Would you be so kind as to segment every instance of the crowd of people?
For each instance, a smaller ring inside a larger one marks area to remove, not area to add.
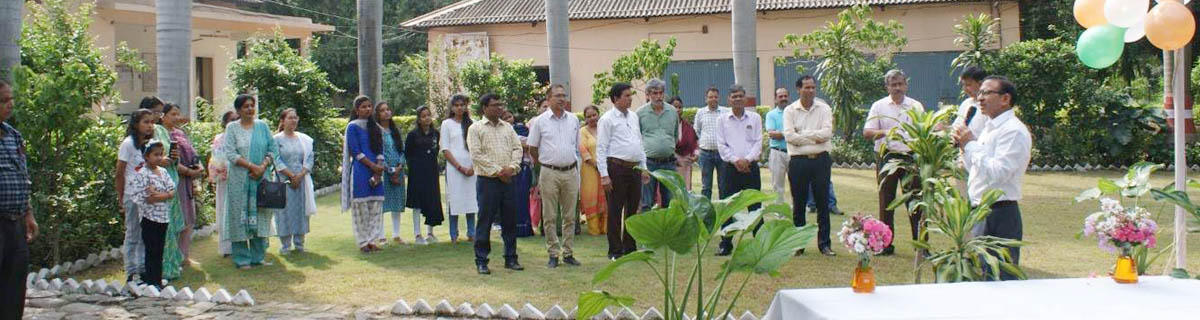
[[[807,212],[815,209],[818,228],[817,247],[822,255],[832,256],[829,215],[837,213],[832,182],[833,110],[817,96],[818,80],[806,74],[795,81],[798,99],[792,103],[785,87],[775,90],[774,107],[764,118],[747,105],[746,90],[736,83],[726,91],[728,107],[719,105],[720,89],[708,88],[705,103],[690,122],[683,117],[681,98],[664,99],[665,82],[655,79],[645,84],[646,103],[632,111],[634,89],[627,83],[615,83],[607,93],[611,107],[604,113],[596,104],[582,108],[583,123],[571,112],[565,86],[551,85],[538,113],[527,121],[516,121],[499,96],[486,93],[477,99],[482,118],[472,119],[470,98],[459,94],[451,98],[449,112],[438,126],[429,107],[418,108],[416,126],[404,136],[388,103],[362,96],[355,99],[343,141],[341,209],[350,212],[356,246],[366,255],[388,243],[383,213],[391,213],[393,242],[405,244],[400,230],[401,214],[411,208],[414,244],[439,243],[434,231],[449,213],[449,242],[460,243],[459,220],[465,220],[465,241],[473,243],[478,274],[489,274],[490,232],[500,230],[505,268],[520,271],[515,238],[541,232],[545,239],[549,268],[581,265],[573,247],[582,220],[589,234],[607,236],[609,259],[616,259],[639,248],[622,224],[628,217],[671,202],[671,193],[647,173],[654,170],[679,170],[691,190],[692,168],[700,168],[701,195],[713,198],[713,172],[721,199],[743,190],[763,188],[759,166],[765,142],[771,182],[780,202],[790,199],[795,226],[807,225]],[[128,281],[161,287],[179,276],[190,260],[190,234],[196,223],[195,184],[203,179],[215,184],[218,251],[243,270],[270,263],[264,260],[270,237],[278,237],[280,254],[303,253],[311,215],[317,212],[311,174],[314,164],[313,138],[296,130],[301,120],[294,108],[279,112],[274,131],[257,114],[256,98],[240,94],[222,118],[223,132],[210,141],[212,152],[205,161],[181,127],[189,120],[177,105],[147,96],[129,119],[115,166],[117,200],[125,217],[124,266]],[[968,176],[959,186],[976,206],[985,191],[996,189],[1005,192],[975,233],[1019,240],[1023,237],[1020,209],[1021,181],[1030,159],[1030,132],[1012,110],[1018,96],[1014,83],[974,67],[966,69],[959,80],[966,96],[947,130],[961,153],[960,162]],[[29,200],[30,186],[21,134],[6,123],[0,123],[0,229],[3,263],[0,305],[20,305],[28,256],[28,244],[38,232]],[[861,132],[880,152],[877,169],[879,218],[894,230],[894,210],[888,210],[906,171],[882,172],[882,166],[893,159],[912,160],[901,125],[911,122],[906,111],[925,107],[907,95],[908,79],[901,70],[892,70],[882,76],[889,95],[873,103]],[[8,120],[13,110],[11,85],[0,81],[0,120]],[[910,210],[911,238],[915,239],[923,219],[920,210]],[[730,238],[721,239],[716,255],[730,255],[734,246]],[[443,209],[439,155],[445,162],[445,205]],[[1014,264],[1019,263],[1019,248],[1008,248]],[[894,254],[891,245],[881,254]],[[1001,271],[1003,280],[1014,276]]]

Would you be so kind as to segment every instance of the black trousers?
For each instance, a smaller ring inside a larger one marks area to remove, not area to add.
[[[607,158],[607,168],[611,182],[611,190],[607,191],[606,197],[608,214],[606,224],[607,229],[608,251],[609,256],[617,256],[633,252],[637,250],[636,242],[624,228],[624,220],[638,213],[641,199],[641,174],[633,168],[623,166]]]
[[[797,204],[793,206],[793,222],[797,227],[806,225],[806,206],[801,204],[808,203],[808,195],[813,195],[817,210],[818,236],[818,248],[823,249],[830,248],[831,244],[830,235],[830,222],[829,189],[831,185],[831,171],[832,161],[829,153],[825,152],[812,159],[806,156],[791,156],[788,165],[788,178],[791,189],[792,203]]]
[[[751,161],[748,173],[738,172],[734,163],[723,162],[718,170],[719,174],[723,177],[718,179],[721,182],[719,186],[719,196],[722,200],[743,190],[750,189],[761,190],[761,176],[759,167],[757,162]],[[732,249],[732,237],[725,236],[721,238],[720,247]],[[748,210],[757,210],[762,207],[760,203],[749,206]],[[722,225],[722,227],[727,226],[735,221],[731,218]],[[756,232],[762,223],[755,225],[754,230]]]
[[[897,191],[900,182],[904,176],[918,173],[911,173],[906,170],[901,169],[896,171],[890,175],[885,175],[880,172],[883,166],[893,159],[900,159],[906,161],[912,161],[911,156],[900,154],[889,154],[877,161],[876,171],[877,181],[879,182],[878,205],[879,218],[893,233],[893,243],[899,238],[894,226],[894,218],[895,210],[888,210],[889,204],[895,200],[897,196]],[[913,210],[909,212],[909,217],[911,232],[911,239],[916,240],[919,234],[919,228],[920,224],[923,220],[923,212],[920,210]],[[911,190],[917,190],[921,187],[919,179],[912,179],[909,184],[904,186],[904,191]],[[892,247],[891,243],[888,247]]]
[[[26,282],[29,260],[29,249],[26,239],[26,232],[23,218],[13,219],[6,216],[0,218],[0,319],[22,319],[26,289]]]
[[[509,185],[497,178],[479,176],[477,180],[477,198],[480,211],[477,218],[474,243],[476,265],[487,265],[489,261],[488,257],[491,250],[490,233],[494,222],[499,220],[501,227],[501,236],[504,247],[504,258],[506,263],[517,262],[516,235],[516,225],[517,221],[515,204],[511,197],[512,189]]]
[[[163,255],[165,244],[165,240],[168,224],[155,222],[143,217],[140,223],[142,230],[142,237],[145,247],[145,273],[142,280],[147,284],[155,287],[162,288],[163,259]]]
[[[1017,202],[1013,201],[1003,201],[995,203],[991,207],[992,211],[986,219],[986,223],[984,235],[1017,240],[1023,240],[1023,226],[1019,206]],[[1019,265],[1020,251],[1020,247],[1008,247],[1008,249],[1013,265]],[[1001,280],[1017,280],[1016,276],[1001,270]],[[984,268],[985,274],[991,273],[989,269],[985,264]],[[992,254],[998,258],[998,255]]]

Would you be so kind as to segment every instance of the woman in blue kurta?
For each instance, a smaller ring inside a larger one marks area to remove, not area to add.
[[[257,207],[257,190],[261,181],[272,165],[276,170],[288,168],[283,162],[274,163],[278,148],[266,123],[256,119],[255,98],[249,95],[239,95],[235,100],[234,106],[240,117],[239,121],[230,123],[225,127],[224,140],[221,151],[230,165],[226,183],[225,232],[221,234],[221,240],[231,241],[233,262],[238,268],[245,269],[264,264],[265,252],[268,245],[267,237],[272,236],[272,216],[275,210]]]
[[[346,128],[343,158],[342,209],[352,211],[354,233],[357,244],[361,252],[368,253],[380,250],[376,242],[386,241],[382,223],[382,204],[384,199],[383,174],[386,169],[382,147],[381,131],[374,116],[372,101],[363,95],[354,100],[354,116]]]
[[[378,102],[375,107],[375,114],[379,122],[383,144],[382,149],[387,168],[384,177],[384,200],[381,211],[391,213],[393,240],[400,244],[404,243],[400,235],[400,219],[405,207],[405,191],[403,167],[405,160],[403,156],[403,141],[398,127],[393,120],[393,113],[389,105],[385,102]]]
[[[286,190],[286,205],[284,209],[275,215],[275,223],[276,231],[281,243],[280,254],[286,254],[293,250],[303,253],[305,236],[309,231],[310,216],[316,213],[316,209],[313,186],[310,178],[310,174],[314,164],[313,141],[309,136],[296,130],[300,119],[295,109],[289,108],[281,112],[278,133],[273,137],[279,148],[279,157],[278,162],[286,165],[286,169],[276,170],[278,181],[283,181],[288,183]]]
[[[417,110],[418,124],[407,136],[404,153],[406,157],[409,171],[409,183],[407,191],[406,207],[414,209],[414,213],[424,216],[428,231],[427,237],[422,238],[417,229],[416,243],[420,244],[436,242],[432,232],[432,227],[441,224],[444,219],[438,178],[439,174],[437,159],[437,153],[439,149],[439,132],[433,127],[433,117],[428,107],[422,107]],[[414,216],[414,226],[417,218]]]
[[[516,207],[517,218],[516,231],[517,237],[528,237],[534,235],[533,226],[531,220],[529,195],[531,191],[533,180],[533,172],[531,164],[531,159],[527,148],[524,157],[521,163],[521,171],[512,177],[512,182],[509,187],[514,189],[511,194],[514,199],[512,200]],[[514,124],[513,128],[524,144],[524,140],[529,136],[529,128],[522,122],[515,122],[515,119],[511,113],[505,111],[505,117],[509,122]]]

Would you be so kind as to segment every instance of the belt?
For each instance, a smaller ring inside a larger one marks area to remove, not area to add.
[[[542,163],[540,167],[547,168],[559,171],[569,171],[575,169],[577,166],[577,162],[571,164],[567,166],[556,166]]]
[[[18,221],[24,218],[25,212],[0,212],[0,220],[3,220]]]
[[[652,161],[658,163],[673,162],[677,159],[673,156],[667,156],[669,157],[659,158],[655,158],[647,157],[647,160]]]
[[[638,162],[634,162],[626,161],[621,159],[610,157],[606,159],[610,163],[612,163],[622,167],[630,168],[634,168],[638,166],[639,164]]]
[[[770,149],[785,152],[787,152],[787,149],[785,148],[774,147],[770,147]]]
[[[718,153],[718,150],[709,149],[705,149],[701,148],[702,153],[703,152],[707,152]]]
[[[995,202],[991,205],[991,208],[995,208],[1013,206],[1017,205],[1017,201],[1013,200],[1005,200],[1001,201],[997,201]]]
[[[793,155],[790,157],[795,158],[812,159],[816,159],[829,154],[827,153],[829,152],[822,152],[817,154],[803,155]]]

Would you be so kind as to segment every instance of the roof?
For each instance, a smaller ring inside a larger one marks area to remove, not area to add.
[[[472,25],[541,22],[545,20],[545,0],[463,0],[458,2],[402,23],[404,27],[422,28]],[[645,18],[654,17],[726,13],[730,12],[729,0],[568,0],[568,18],[573,20],[594,19]],[[757,0],[757,11],[764,11],[848,7],[856,4],[885,5],[960,2],[975,2],[979,0]]]

